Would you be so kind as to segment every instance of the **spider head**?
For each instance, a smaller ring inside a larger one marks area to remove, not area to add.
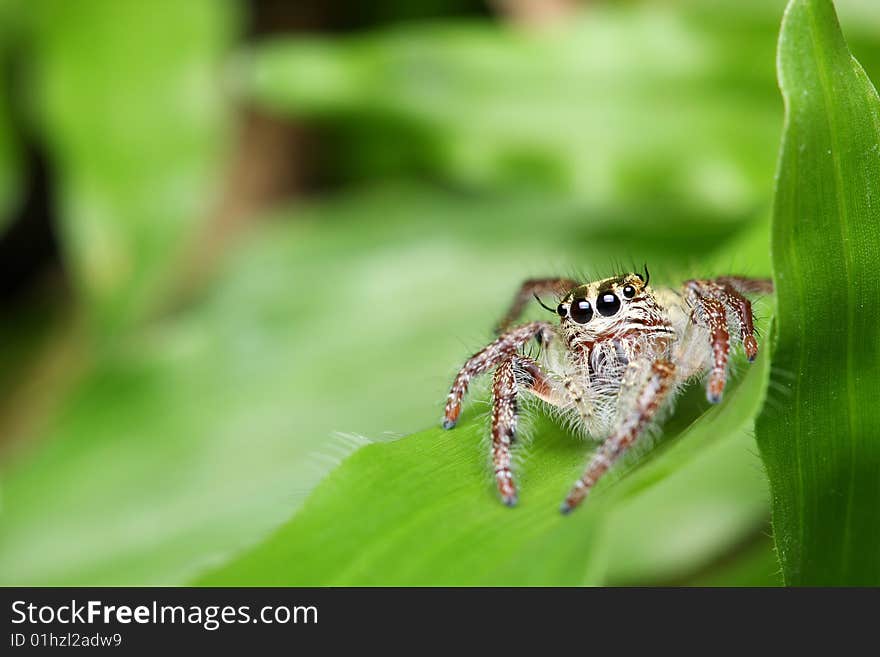
[[[589,336],[597,336],[613,334],[628,327],[636,328],[646,320],[657,306],[653,293],[648,285],[647,275],[631,273],[625,275],[599,280],[576,287],[563,297],[556,310],[560,317],[562,327],[567,332]]]

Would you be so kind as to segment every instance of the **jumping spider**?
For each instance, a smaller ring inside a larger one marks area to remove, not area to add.
[[[773,289],[771,280],[729,276],[706,280],[688,280],[679,288],[650,288],[647,267],[644,274],[631,273],[584,284],[564,278],[526,280],[517,294],[511,308],[496,330],[497,339],[471,357],[463,366],[454,381],[446,402],[443,428],[452,429],[459,418],[462,400],[472,378],[494,369],[491,450],[497,488],[504,503],[512,507],[517,501],[517,491],[511,471],[511,447],[516,434],[518,393],[527,392],[562,411],[585,434],[602,441],[560,508],[566,514],[579,505],[603,474],[641,436],[685,383],[707,373],[707,400],[719,403],[726,383],[731,334],[738,336],[749,362],[755,359],[758,351],[751,304],[745,294],[770,294]],[[559,325],[539,320],[512,327],[533,295],[543,307],[559,315]],[[542,346],[537,360],[524,354],[522,348],[534,339]],[[538,295],[553,293],[560,301],[555,309],[545,306]]]

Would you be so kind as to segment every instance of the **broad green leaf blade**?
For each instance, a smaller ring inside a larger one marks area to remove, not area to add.
[[[876,275],[880,254],[880,101],[874,88],[848,50],[829,0],[792,0],[786,12],[780,37],[778,58],[780,83],[786,106],[786,120],[779,165],[773,225],[773,262],[778,298],[778,340],[773,363],[783,390],[762,415],[757,427],[759,445],[771,481],[775,538],[787,585],[880,585],[880,408],[875,397],[880,381],[880,278]]]
[[[658,446],[602,482],[583,508],[568,518],[558,514],[559,502],[584,465],[589,447],[538,415],[523,459],[520,504],[513,510],[498,503],[486,457],[486,417],[473,417],[452,431],[433,429],[390,443],[371,445],[356,452],[320,484],[301,511],[281,530],[251,552],[197,582],[208,585],[560,585],[599,584],[606,580],[607,546],[604,540],[607,522],[620,513],[639,525],[628,528],[650,546],[657,528],[640,520],[662,511],[673,498],[678,517],[667,517],[678,528],[681,551],[692,553],[685,544],[696,526],[723,527],[730,509],[722,491],[729,489],[715,477],[699,477],[700,472],[724,473],[745,482],[746,496],[755,503],[760,519],[767,500],[750,451],[749,435],[753,418],[763,402],[768,360],[765,356],[747,374],[721,407],[712,408],[678,433],[671,429]],[[672,478],[687,495],[655,495]],[[647,513],[625,508],[631,499],[650,507]]]
[[[608,212],[542,196],[462,197],[419,187],[395,187],[359,193],[279,215],[278,221],[236,256],[202,302],[169,318],[100,359],[64,406],[34,454],[5,469],[0,539],[0,581],[9,584],[179,584],[259,538],[294,512],[313,486],[357,443],[340,442],[337,433],[357,433],[381,440],[436,421],[455,362],[488,337],[488,332],[521,277],[576,268],[589,250],[624,257],[627,248],[646,256],[658,272],[685,258],[676,249],[707,255],[733,239],[749,261],[762,261],[762,244],[745,250],[733,229],[741,220],[704,223],[680,208],[631,209]],[[664,218],[655,228],[646,216]],[[704,556],[690,552],[695,564]],[[735,486],[727,499],[739,496]]]
[[[61,0],[38,0],[25,9],[32,31],[32,49],[28,61],[33,87],[33,107],[40,136],[46,144],[60,187],[59,209],[62,246],[79,289],[98,325],[106,331],[135,323],[160,305],[173,280],[171,269],[215,202],[229,134],[228,104],[221,89],[222,62],[236,32],[237,11],[232,3],[208,0],[132,2],[93,0],[71,3]]]
[[[693,214],[680,207],[620,208],[610,211],[543,195],[513,194],[478,196],[442,193],[429,187],[401,185],[363,191],[280,212],[244,244],[197,303],[135,333],[98,357],[29,452],[4,467],[0,543],[0,584],[181,584],[259,540],[294,513],[317,482],[358,444],[408,433],[437,421],[449,381],[459,360],[489,337],[491,327],[523,277],[584,268],[607,272],[612,258],[637,253],[651,263],[657,277],[694,254],[727,262],[724,249],[734,239],[743,262],[763,262],[766,243],[744,248],[737,228],[746,218]],[[746,495],[732,522],[751,512],[759,524],[765,515]],[[741,487],[723,485],[728,503],[741,497]],[[714,552],[688,551],[695,568]],[[367,437],[342,439],[340,433]]]

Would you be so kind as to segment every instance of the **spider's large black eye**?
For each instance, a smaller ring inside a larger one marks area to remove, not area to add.
[[[601,315],[608,317],[617,313],[621,306],[621,301],[616,295],[610,292],[600,293],[596,303],[596,308]]]
[[[571,304],[569,313],[572,319],[579,324],[585,324],[589,322],[593,315],[593,311],[592,306],[588,300],[582,298],[578,299],[575,299]]]
[[[636,293],[634,286],[630,285],[626,285],[623,289],[623,295],[625,298],[630,299],[634,297]]]

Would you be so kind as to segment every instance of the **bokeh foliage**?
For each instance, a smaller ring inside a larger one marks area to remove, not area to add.
[[[236,35],[237,14],[233,3],[208,0],[133,2],[43,0],[22,5],[22,27],[27,45],[27,82],[32,118],[58,177],[60,232],[70,270],[98,330],[106,335],[138,322],[160,307],[182,254],[217,197],[218,175],[229,137],[229,103],[224,94],[220,66]]]
[[[440,435],[433,427],[455,365],[485,341],[518,282],[529,275],[578,271],[590,276],[648,261],[658,282],[733,270],[769,275],[769,212],[782,111],[773,66],[782,2],[597,3],[568,24],[531,32],[484,18],[429,21],[330,37],[296,35],[234,45],[246,13],[233,3],[119,3],[107,0],[70,4],[6,0],[17,34],[10,42],[24,60],[10,141],[29,136],[45,147],[58,183],[57,229],[76,292],[65,313],[49,313],[38,331],[21,311],[3,327],[16,351],[32,403],[3,413],[39,416],[3,460],[0,579],[3,584],[360,583],[776,583],[777,560],[766,534],[770,502],[751,434],[770,362],[741,373],[729,406],[708,412],[699,394],[686,397],[659,450],[632,461],[633,475],[612,481],[592,509],[561,523],[554,504],[588,450],[534,412],[534,446],[525,458],[523,509],[498,508],[482,467],[480,394],[461,430]],[[262,211],[247,234],[228,245],[216,273],[183,300],[170,296],[185,269],[186,246],[212,240],[206,223],[230,155],[230,111],[244,104],[319,132],[334,192]],[[879,61],[880,9],[848,1],[840,8],[849,40],[870,75]],[[31,343],[45,333],[63,342],[75,365],[40,403],[41,357]],[[5,161],[0,120],[0,211],[20,196],[23,174]],[[414,532],[429,521],[444,539],[433,554],[400,559]],[[496,571],[469,551],[494,545],[528,525]],[[416,489],[434,466],[443,474],[423,515]],[[370,551],[340,539],[343,517]],[[73,332],[57,326],[72,315],[86,320]],[[771,386],[768,404],[787,403]],[[290,552],[304,558],[279,567]]]
[[[497,25],[455,22],[417,26],[404,25],[350,38],[273,39],[254,49],[239,84],[261,104],[274,111],[326,122],[342,134],[338,155],[342,169],[359,178],[404,171],[427,171],[466,185],[518,188],[525,186],[597,200],[668,199],[710,207],[744,209],[770,198],[773,176],[781,119],[775,64],[776,37],[784,2],[691,0],[687,2],[598,3],[582,16],[542,30],[499,29]],[[869,73],[878,69],[878,14],[863,3],[850,3],[848,34]]]
[[[2,234],[20,200],[22,180],[18,140],[14,130],[10,99],[11,91],[8,73],[10,51],[15,37],[12,19],[12,0],[1,0],[0,5],[0,236]]]

